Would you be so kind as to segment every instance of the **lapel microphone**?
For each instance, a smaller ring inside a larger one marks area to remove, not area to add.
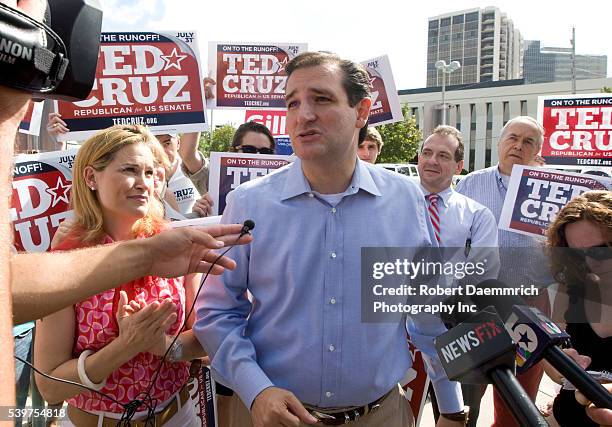
[[[243,226],[243,227],[239,236],[239,238],[240,238],[245,235],[250,233],[255,227],[255,222],[252,220],[248,219],[244,221]]]

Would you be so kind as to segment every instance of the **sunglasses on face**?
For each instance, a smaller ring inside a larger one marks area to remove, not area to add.
[[[274,150],[270,149],[271,148],[263,147],[259,148],[251,145],[243,145],[238,147],[239,151],[246,153],[255,154],[253,153],[266,154],[274,154]]]
[[[583,259],[587,257],[594,260],[601,261],[612,259],[612,242],[608,242],[600,245],[582,249],[572,248],[571,251],[578,257]]]

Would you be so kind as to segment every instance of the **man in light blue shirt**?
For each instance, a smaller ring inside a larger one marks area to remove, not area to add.
[[[498,165],[470,173],[458,183],[456,190],[488,207],[492,212],[497,222],[499,221],[513,166],[532,164],[542,145],[544,132],[542,126],[533,118],[526,116],[519,116],[509,120],[502,129],[498,145],[499,161]],[[511,286],[532,285],[544,288],[553,282],[548,269],[548,260],[543,250],[542,242],[528,236],[503,230],[498,230],[501,266],[499,280]],[[543,368],[539,363],[523,374],[518,376],[519,381],[534,402],[538,391],[538,387],[543,374]],[[494,395],[495,413],[494,427],[517,425],[497,393]],[[546,292],[528,302],[548,315],[550,309]]]
[[[362,247],[426,247],[435,244],[426,215],[425,201],[419,187],[407,178],[357,160],[357,132],[365,126],[371,104],[368,73],[359,65],[327,53],[306,53],[295,58],[287,66],[287,127],[298,159],[290,165],[261,178],[242,185],[229,194],[222,222],[251,219],[256,222],[252,246],[235,248],[236,271],[206,283],[198,300],[197,321],[193,330],[212,358],[212,369],[217,379],[237,392],[245,405],[246,419],[234,420],[236,426],[248,426],[251,418],[254,426],[289,426],[350,421],[352,425],[398,427],[415,425],[406,401],[399,394],[397,384],[411,364],[404,323],[364,323],[361,317],[360,263]],[[424,350],[432,362],[430,373],[439,397],[442,413],[455,413],[463,409],[459,384],[447,380],[433,346],[433,338],[446,330],[440,319],[427,318],[425,322],[415,321],[409,333],[430,344]],[[461,426],[459,422],[441,419],[439,426]]]

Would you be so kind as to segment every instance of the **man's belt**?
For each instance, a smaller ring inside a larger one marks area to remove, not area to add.
[[[331,411],[325,408],[319,408],[304,404],[309,413],[315,417],[319,422],[325,425],[334,425],[334,426],[347,424],[360,418],[378,409],[381,405],[382,401],[392,393],[395,389],[395,386],[393,389],[374,401],[360,407],[350,408],[343,410],[333,410]]]

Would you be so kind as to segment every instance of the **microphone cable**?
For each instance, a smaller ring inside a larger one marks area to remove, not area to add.
[[[94,389],[80,383],[46,374],[38,369],[31,363],[14,354],[13,357],[17,360],[27,365],[38,374],[48,379],[79,387],[106,398],[124,409],[121,418],[117,420],[117,427],[132,427],[132,419],[138,411],[139,406],[145,406],[147,413],[147,417],[143,421],[146,427],[155,427],[155,411],[158,403],[156,399],[152,399],[150,395],[151,390],[157,379],[170,350],[179,337],[181,333],[185,331],[187,325],[187,321],[194,310],[197,299],[206,280],[210,274],[213,268],[219,261],[224,256],[233,248],[244,235],[250,234],[250,231],[255,227],[253,220],[246,220],[240,234],[233,245],[231,245],[215,258],[211,264],[203,279],[202,279],[190,308],[186,315],[182,326],[174,337],[163,356],[146,392],[141,392],[136,398],[125,404],[120,402],[111,396],[99,390]]]

